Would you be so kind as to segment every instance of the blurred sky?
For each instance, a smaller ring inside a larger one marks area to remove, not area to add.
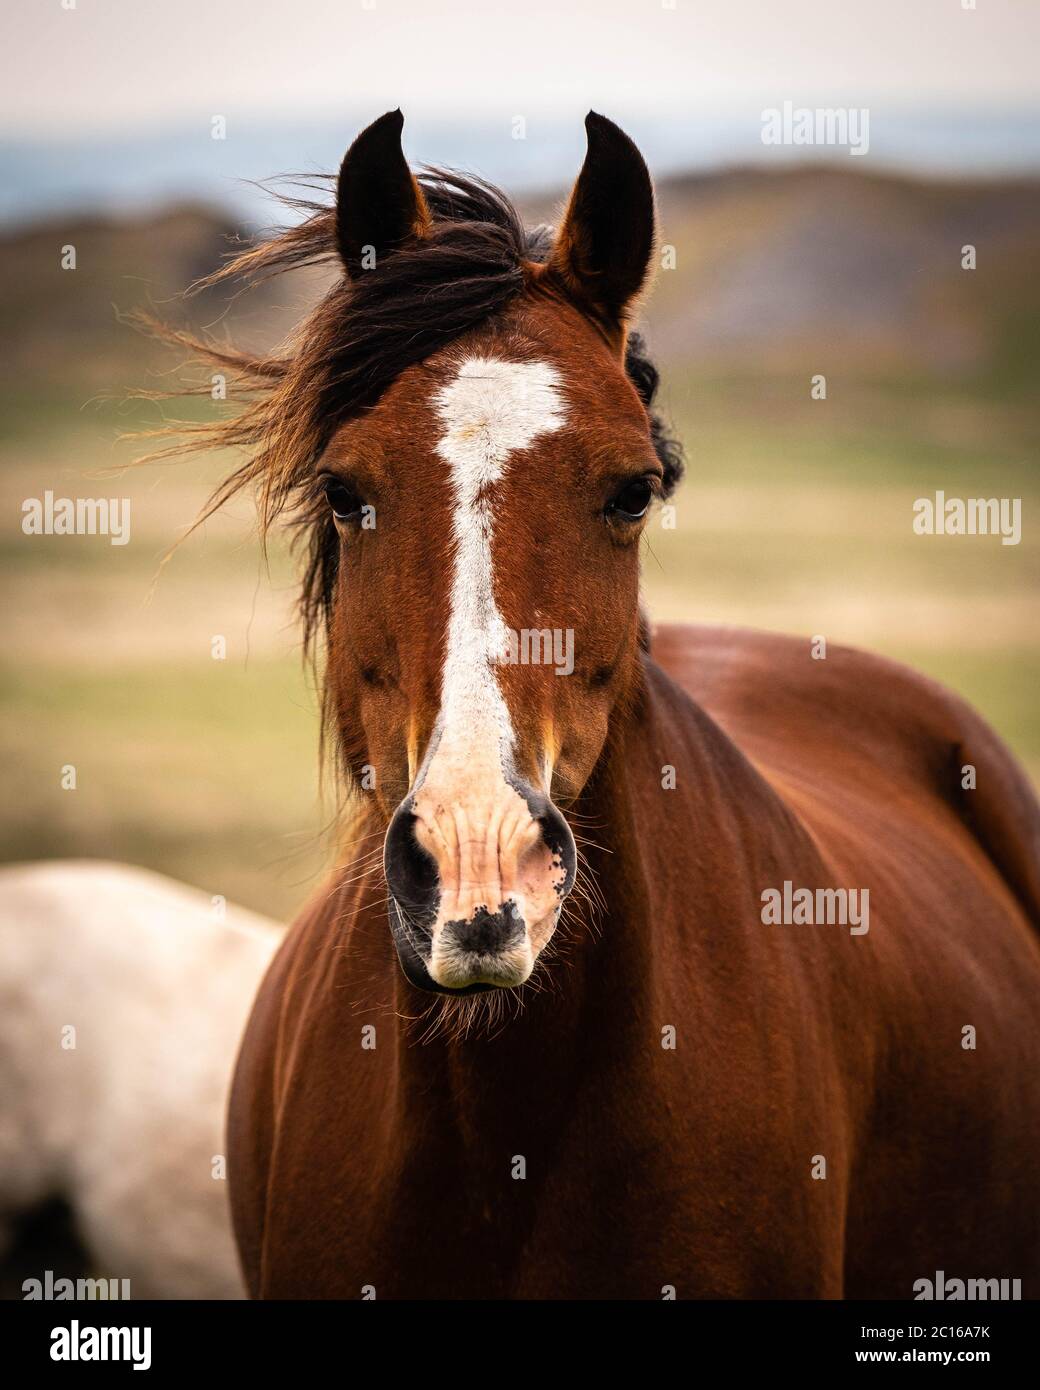
[[[15,217],[94,203],[103,208],[184,195],[247,202],[231,182],[297,168],[332,168],[356,129],[389,107],[404,107],[410,157],[476,167],[515,188],[569,177],[583,148],[580,118],[591,105],[630,126],[658,172],[790,154],[761,146],[761,110],[783,104],[869,106],[872,162],[941,171],[1040,168],[1037,74],[1039,0],[977,0],[974,11],[958,0],[507,0],[63,0],[3,0],[0,110],[8,140],[0,165],[0,216]],[[227,141],[210,140],[210,121],[217,113],[227,119]],[[527,118],[527,140],[512,138],[516,115]]]
[[[596,104],[668,111],[709,99],[752,96],[755,101],[808,100],[1001,103],[1033,101],[1036,93],[1040,7],[1035,0],[977,0],[977,10],[964,10],[959,0],[675,0],[674,10],[657,0],[367,0],[294,0],[77,0],[75,10],[64,11],[59,0],[5,0],[3,21],[8,71],[0,90],[0,110],[8,127],[25,133],[167,122],[212,111],[298,115],[348,104],[369,104],[378,111],[407,101],[441,113],[480,108],[569,112]]]

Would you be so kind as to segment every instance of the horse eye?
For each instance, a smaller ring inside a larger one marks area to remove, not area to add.
[[[349,520],[360,512],[362,504],[360,498],[352,491],[350,487],[335,479],[326,479],[324,487],[325,497],[334,515],[337,520]]]
[[[608,513],[622,520],[635,521],[643,517],[650,505],[653,495],[653,487],[647,478],[639,478],[627,483],[608,504]]]

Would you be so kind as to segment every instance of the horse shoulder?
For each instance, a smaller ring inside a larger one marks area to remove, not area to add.
[[[343,890],[335,880],[322,886],[304,907],[275,953],[257,991],[250,1016],[242,1036],[231,1086],[226,1133],[232,1222],[248,1291],[252,1298],[264,1297],[263,1271],[272,1234],[269,1221],[278,1154],[286,1160],[278,1181],[291,1183],[283,1198],[292,1195],[291,1180],[284,1175],[292,1166],[290,1150],[302,1141],[291,1121],[283,1124],[299,1097],[299,1086],[307,1086],[335,1071],[342,1078],[351,1050],[343,1048],[332,1059],[324,1054],[324,1028],[329,1023],[328,995],[323,1002],[314,993],[328,987],[337,1005],[344,996],[335,991],[331,977],[343,949],[338,932],[351,932],[358,902],[350,889]]]

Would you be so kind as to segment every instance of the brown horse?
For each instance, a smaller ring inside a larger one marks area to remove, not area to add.
[[[404,160],[396,111],[357,138],[340,169],[337,203],[233,267],[273,270],[338,252],[345,272],[285,356],[236,363],[257,395],[223,437],[259,448],[224,491],[258,480],[268,515],[297,504],[311,543],[304,611],[327,641],[327,724],[362,807],[358,836],[332,880],[293,926],[260,991],[240,1054],[230,1112],[229,1156],[234,1223],[254,1297],[915,1297],[934,1276],[1021,1279],[1026,1297],[1039,1294],[1040,808],[1008,752],[972,711],[944,690],[891,663],[833,646],[816,661],[806,640],[677,626],[651,633],[638,604],[639,543],[655,503],[676,485],[681,463],[652,408],[657,376],[626,326],[654,253],[652,181],[634,144],[607,119],[588,116],[588,154],[558,232],[524,232],[508,202],[487,186],[435,170],[416,180]]]

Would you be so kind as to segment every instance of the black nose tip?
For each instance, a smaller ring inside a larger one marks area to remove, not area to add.
[[[425,922],[435,917],[439,892],[439,878],[435,861],[420,845],[415,834],[415,816],[412,811],[410,796],[399,807],[392,819],[386,835],[384,847],[384,870],[388,886],[395,899],[413,921]]]
[[[521,942],[524,936],[525,924],[514,904],[506,901],[494,913],[481,906],[468,922],[448,922],[444,929],[451,934],[458,949],[483,955],[493,955]]]

